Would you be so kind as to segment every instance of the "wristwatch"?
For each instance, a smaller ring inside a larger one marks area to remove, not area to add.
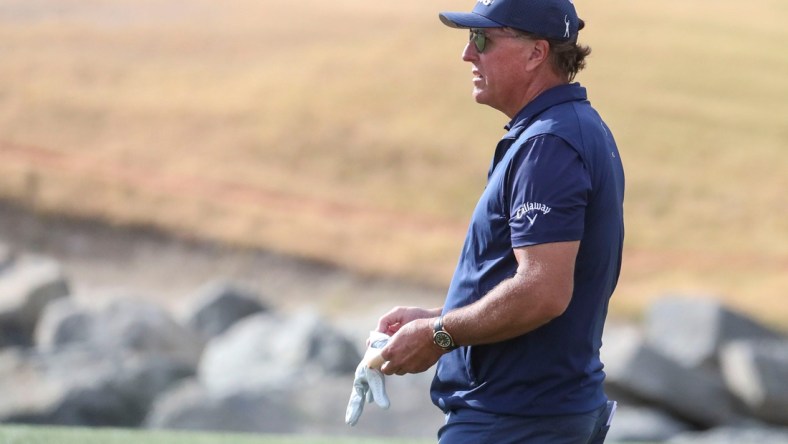
[[[451,335],[444,329],[443,324],[443,316],[439,316],[435,322],[433,327],[434,329],[433,340],[436,345],[441,348],[447,351],[450,351],[458,348],[453,339]]]

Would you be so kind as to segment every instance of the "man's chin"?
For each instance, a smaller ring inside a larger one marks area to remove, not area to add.
[[[480,104],[485,104],[484,92],[483,91],[476,88],[474,88],[472,92],[472,95],[475,101]]]

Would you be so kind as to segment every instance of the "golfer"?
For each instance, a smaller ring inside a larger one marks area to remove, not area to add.
[[[387,375],[423,372],[438,362],[431,392],[433,403],[446,413],[446,423],[438,432],[440,444],[517,443],[582,444],[603,442],[615,407],[603,391],[604,372],[599,353],[609,299],[616,286],[622,261],[624,174],[614,135],[588,101],[586,89],[572,80],[585,65],[590,49],[578,43],[578,32],[584,27],[571,0],[478,0],[471,13],[445,12],[439,15],[444,24],[470,33],[461,58],[471,66],[474,101],[500,111],[509,119],[504,136],[493,149],[487,184],[475,209],[443,308],[396,307],[379,319],[378,331],[392,336],[381,353],[386,362],[381,370]]]

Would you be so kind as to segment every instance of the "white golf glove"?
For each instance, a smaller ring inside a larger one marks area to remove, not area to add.
[[[382,363],[379,352],[387,343],[390,337],[381,332],[370,332],[369,345],[364,357],[356,369],[354,382],[346,412],[345,422],[353,427],[358,421],[362,413],[365,403],[375,402],[381,408],[388,409],[391,404],[385,391],[384,374],[378,369]]]

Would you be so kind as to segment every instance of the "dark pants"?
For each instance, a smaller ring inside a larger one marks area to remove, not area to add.
[[[438,432],[439,444],[603,444],[616,406],[614,401],[609,400],[607,404],[591,412],[573,415],[534,417],[521,417],[490,414],[467,409],[455,410],[448,413],[446,417],[446,423]]]

